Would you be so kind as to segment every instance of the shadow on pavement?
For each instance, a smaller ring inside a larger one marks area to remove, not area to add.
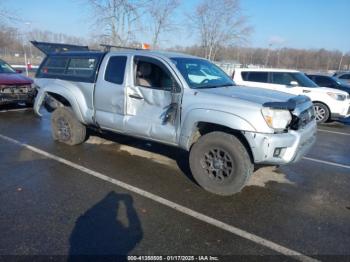
[[[160,154],[169,158],[175,160],[179,168],[186,177],[191,181],[196,184],[197,184],[190,170],[189,161],[189,152],[186,151],[180,148],[170,146],[151,141],[149,141],[129,136],[115,133],[107,131],[103,131],[103,133],[96,132],[89,129],[90,135],[99,137],[116,143],[122,145],[126,145],[140,149],[150,152]]]
[[[143,237],[143,233],[139,217],[133,205],[133,198],[127,194],[119,194],[112,191],[105,196],[102,200],[93,206],[77,219],[73,230],[70,237],[70,248],[68,261],[86,261],[86,259],[93,261],[99,260],[96,256],[112,257],[117,256],[117,261],[126,261],[127,254],[140,242]],[[125,214],[123,217],[120,211],[121,204],[125,205]]]

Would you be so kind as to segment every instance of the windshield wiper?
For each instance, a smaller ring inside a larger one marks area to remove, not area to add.
[[[223,87],[232,86],[236,86],[232,83],[228,84],[217,85],[216,87]]]
[[[195,89],[199,89],[214,88],[223,87],[230,86],[234,86],[234,84],[224,84],[220,85],[214,85],[206,86],[202,86],[192,87]]]

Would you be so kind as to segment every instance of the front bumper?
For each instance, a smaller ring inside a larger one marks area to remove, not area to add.
[[[341,118],[346,118],[350,116],[350,102],[349,100],[345,100],[347,101],[344,101],[331,108],[331,119],[335,120]]]
[[[266,134],[250,132],[246,132],[245,135],[252,150],[255,164],[263,164],[280,165],[297,162],[299,160],[311,149],[316,140],[317,126],[315,121],[312,121],[302,129],[295,131],[291,129],[288,133],[274,134]]]

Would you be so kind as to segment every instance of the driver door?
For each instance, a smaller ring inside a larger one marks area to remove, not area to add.
[[[179,125],[179,106],[181,95],[181,88],[177,81],[171,72],[171,68],[163,62],[155,58],[144,56],[135,56],[133,59],[133,83],[126,88],[126,105],[125,128],[127,133],[173,144],[177,142],[177,128]]]

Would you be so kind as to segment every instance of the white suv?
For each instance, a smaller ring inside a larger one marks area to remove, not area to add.
[[[251,87],[257,87],[275,90],[297,95],[306,95],[313,101],[317,123],[325,123],[327,120],[341,118],[350,116],[350,103],[349,96],[346,92],[335,89],[318,86],[303,73],[295,70],[267,69],[236,69],[232,77],[236,84]]]

